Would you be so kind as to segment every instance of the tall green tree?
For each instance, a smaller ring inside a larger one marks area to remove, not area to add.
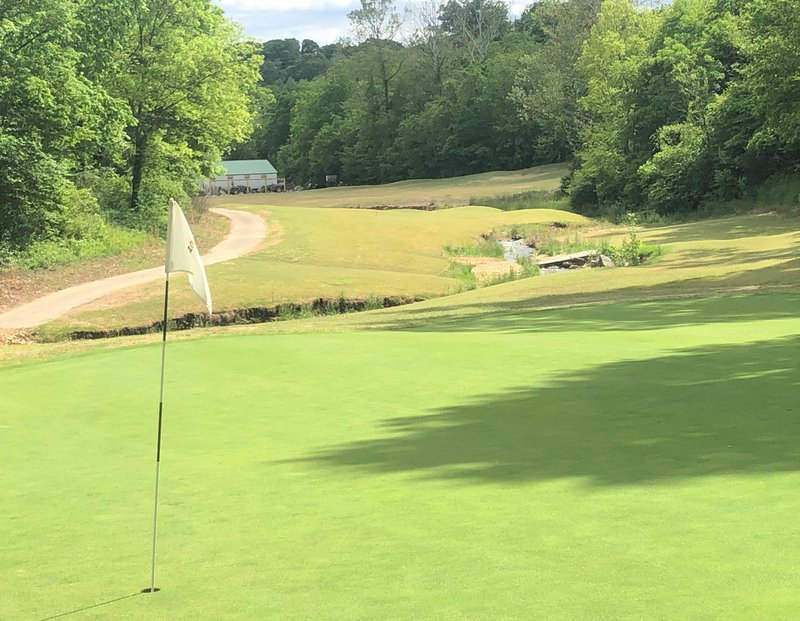
[[[364,56],[371,62],[364,64],[365,68],[372,64],[372,70],[368,74],[368,79],[377,79],[380,84],[384,112],[388,114],[391,104],[390,84],[401,71],[406,57],[404,48],[395,41],[402,26],[402,20],[396,10],[394,0],[361,0],[361,8],[349,12],[348,17],[358,40],[363,43],[363,48],[369,53]]]
[[[207,0],[100,0],[86,3],[82,8],[87,49],[84,71],[113,97],[124,103],[132,121],[126,129],[129,142],[125,155],[125,171],[129,178],[129,199],[130,219],[148,221],[160,210],[167,193],[182,193],[197,178],[211,173],[215,163],[232,144],[243,141],[252,130],[253,98],[262,59],[255,44],[244,40],[239,29],[223,17],[222,10]]]
[[[581,208],[591,210],[601,206],[611,206],[619,202],[628,192],[631,181],[635,181],[638,164],[631,161],[632,140],[628,130],[630,107],[637,75],[650,53],[650,47],[658,25],[658,16],[655,12],[639,10],[630,0],[606,0],[602,6],[596,22],[584,44],[576,69],[580,78],[586,82],[586,93],[578,102],[586,118],[580,136],[581,147],[576,156],[576,169],[570,180],[570,188],[573,204]]]
[[[454,45],[451,37],[440,21],[439,12],[439,4],[437,0],[422,0],[412,10],[412,16],[414,28],[412,35],[412,44],[420,53],[420,64],[425,67],[427,75],[425,80],[432,82],[437,92],[441,87],[446,73],[454,58]]]
[[[80,57],[74,46],[76,22],[74,3],[67,0],[0,0],[0,246],[20,248],[33,240],[53,238],[63,234],[65,225],[65,193],[72,185],[70,178],[88,166],[94,154],[107,150],[120,135],[120,125],[112,112],[104,107],[108,102],[105,94],[77,70]]]
[[[767,123],[766,131],[779,132],[785,145],[793,147],[800,144],[800,56],[800,0],[754,0],[747,5],[746,28],[749,42],[748,50],[752,57],[752,61],[747,71],[748,82],[759,106],[763,109]]]
[[[746,152],[754,153],[747,145],[759,120],[742,84],[742,71],[749,61],[744,46],[740,10],[745,3],[735,0],[678,0],[659,10],[644,9],[627,0],[607,0],[584,48],[579,67],[588,85],[588,93],[580,102],[589,119],[571,182],[571,197],[575,208],[589,210],[651,209],[663,213],[696,209],[704,200],[737,196],[743,189],[739,178],[753,171]]]
[[[540,149],[549,153],[552,159],[569,160],[579,147],[581,129],[585,119],[579,101],[586,93],[586,82],[575,69],[581,54],[583,43],[594,23],[602,0],[543,0],[528,9],[528,15],[534,15],[537,19],[527,18],[537,25],[531,32],[534,39],[542,43],[537,50],[523,56],[511,97],[518,106],[519,114],[526,120],[540,123],[543,129],[540,138]]]
[[[501,38],[509,29],[508,5],[504,2],[497,0],[449,0],[439,6],[439,20],[442,29],[450,34],[455,45],[463,51],[470,64],[474,65],[482,62],[487,58],[491,44]]]

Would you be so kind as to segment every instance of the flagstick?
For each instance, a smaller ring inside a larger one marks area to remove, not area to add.
[[[162,421],[164,385],[166,343],[168,308],[169,274],[167,271],[165,283],[165,292],[164,311],[162,329],[162,350],[160,394],[158,417],[156,468],[154,500],[153,530],[152,553],[151,576],[151,586],[148,592],[155,593],[155,569],[156,547],[157,524],[159,477]]]

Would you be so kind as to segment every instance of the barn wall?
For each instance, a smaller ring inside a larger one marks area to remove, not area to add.
[[[277,183],[277,173],[272,174],[244,175],[222,175],[210,180],[207,185],[208,190],[215,194],[218,189],[223,189],[228,191],[234,186],[246,186],[251,189],[259,189],[263,186],[273,185]]]

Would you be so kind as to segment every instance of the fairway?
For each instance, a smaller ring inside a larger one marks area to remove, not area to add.
[[[534,191],[553,191],[559,188],[560,181],[569,169],[562,164],[552,164],[516,171],[498,171],[441,179],[415,179],[376,186],[346,186],[298,192],[271,194],[252,194],[233,196],[224,196],[214,199],[215,205],[286,205],[308,207],[365,207],[377,205],[401,206],[406,205],[424,206],[431,205],[447,206],[467,204],[469,200]]]
[[[155,343],[0,369],[0,521],[4,526],[4,551],[0,559],[0,619],[43,619],[79,610],[65,619],[793,619],[800,565],[793,541],[798,537],[800,445],[797,293],[504,311],[459,318],[444,316],[417,325],[378,330],[295,334],[246,333],[175,342],[168,349],[157,584],[160,594],[132,596],[148,584],[159,347]]]

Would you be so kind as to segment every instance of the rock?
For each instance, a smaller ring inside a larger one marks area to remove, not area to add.
[[[600,258],[600,266],[603,267],[614,268],[615,264],[611,258],[605,255],[601,254],[599,258]]]

